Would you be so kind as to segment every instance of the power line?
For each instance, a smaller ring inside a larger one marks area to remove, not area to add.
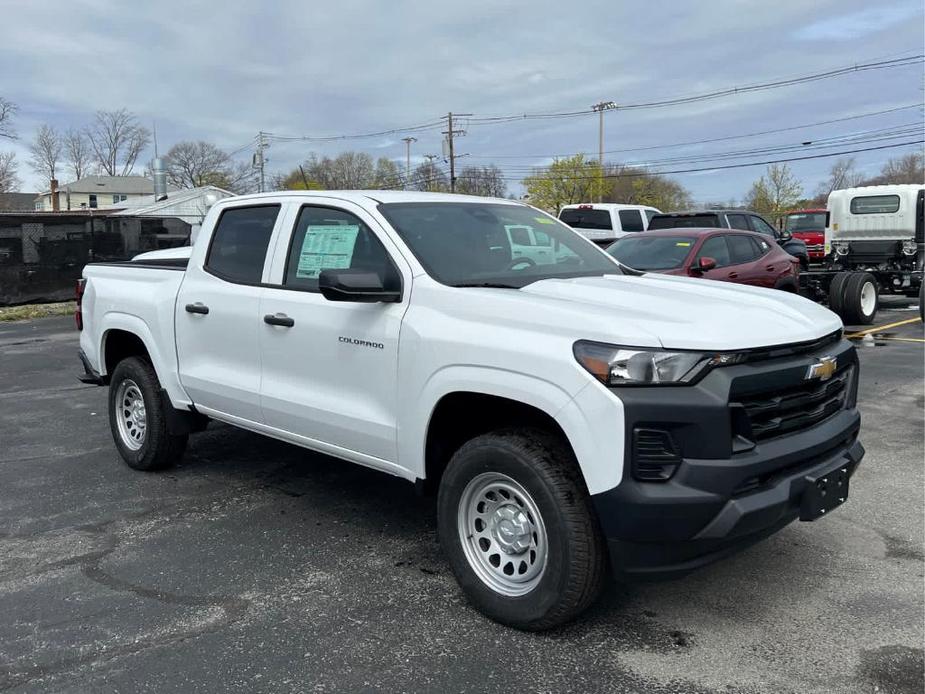
[[[742,168],[817,159],[836,157],[865,152],[892,149],[905,146],[925,144],[925,139],[912,141],[830,153],[753,162],[711,166],[699,168],[651,171],[634,171],[626,173],[612,174],[605,174],[604,178],[629,178],[656,175],[665,175]],[[596,176],[576,176],[569,179],[574,180],[591,180],[597,178]],[[521,181],[523,177],[513,177],[501,176],[504,181]]]
[[[925,55],[921,53],[913,56],[851,65],[792,78],[780,79],[737,87],[732,87],[694,95],[682,96],[654,101],[620,104],[617,109],[623,111],[666,107],[716,99],[728,96],[780,88],[837,77],[857,72],[897,68],[922,63]],[[527,114],[514,114],[503,116],[475,116],[470,119],[473,123],[491,124],[521,120],[571,118],[595,113],[594,109],[585,110]]]
[[[856,115],[799,125],[720,137],[630,148],[604,150],[603,154],[627,153],[679,147],[748,138],[815,127],[893,113],[905,110],[921,108],[921,104],[912,104],[904,106]],[[471,155],[475,158],[506,159],[535,159],[573,156],[576,152],[570,153],[518,155]]]
[[[627,162],[628,166],[640,167],[655,166],[670,164],[703,162],[726,158],[739,158],[758,155],[783,153],[789,151],[802,151],[835,147],[914,136],[922,132],[922,122],[862,132],[833,136],[816,140],[721,152],[693,154],[657,159]],[[504,168],[509,172],[541,172],[553,165],[535,166],[515,165]],[[595,168],[599,165],[595,162],[590,162],[587,167]]]

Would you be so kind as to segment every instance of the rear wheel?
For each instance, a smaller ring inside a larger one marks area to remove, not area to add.
[[[112,372],[109,393],[109,411],[111,430],[117,449],[127,464],[134,469],[148,471],[159,470],[170,466],[182,456],[188,439],[187,435],[173,435],[168,432],[162,393],[158,379],[150,363],[139,357],[130,357],[120,362]]]
[[[479,436],[463,445],[452,458],[442,478],[438,498],[438,522],[440,538],[456,578],[470,602],[485,615],[501,623],[525,630],[548,629],[573,619],[596,599],[603,581],[606,553],[598,523],[571,449],[558,438],[540,430],[505,430]]]
[[[879,305],[879,286],[874,276],[866,272],[851,273],[845,285],[842,300],[843,301],[841,315],[845,323],[856,325],[869,325],[874,321]]]

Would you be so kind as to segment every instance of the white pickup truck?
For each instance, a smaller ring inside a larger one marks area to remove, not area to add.
[[[363,191],[274,193],[225,199],[212,206],[192,247],[141,255],[131,262],[89,264],[77,289],[83,381],[109,386],[110,422],[117,450],[132,468],[163,469],[182,455],[189,435],[217,420],[407,479],[438,494],[438,530],[452,569],[470,602],[496,621],[524,629],[545,629],[573,618],[596,599],[608,566],[619,580],[680,575],[767,536],[796,519],[815,520],[845,501],[849,478],[863,457],[856,404],[858,360],[837,316],[818,305],[789,293],[629,270],[555,218],[519,202],[441,194]],[[512,252],[511,230],[550,240],[553,252],[545,256],[517,256]]]

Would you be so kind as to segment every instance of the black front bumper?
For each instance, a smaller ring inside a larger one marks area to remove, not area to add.
[[[860,417],[856,409],[857,361],[853,346],[843,341],[810,353],[717,369],[693,387],[622,389],[618,395],[624,404],[627,433],[624,480],[616,487],[592,497],[610,552],[611,563],[616,577],[625,580],[652,580],[678,576],[740,550],[772,534],[799,517],[805,492],[820,474],[837,469],[851,476],[865,453],[858,439]],[[764,383],[783,391],[805,377],[807,367],[821,356],[836,356],[843,369],[854,370],[843,408],[813,426],[752,442],[742,437],[741,415],[733,402],[741,391]],[[632,429],[640,426],[668,431],[680,449],[682,460],[668,482],[641,481],[633,477]]]

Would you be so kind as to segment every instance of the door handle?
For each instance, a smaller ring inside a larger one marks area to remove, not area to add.
[[[209,308],[201,303],[197,302],[192,304],[186,304],[185,309],[188,313],[205,315],[209,314]]]
[[[771,265],[765,267],[766,271],[767,271],[771,272],[775,270],[775,266]]]
[[[730,272],[728,275],[729,280],[730,279],[734,279],[738,278],[738,273],[734,272]]]
[[[295,323],[294,319],[291,318],[284,314],[278,313],[280,314],[268,314],[264,316],[264,322],[270,325],[285,327],[293,327]]]

